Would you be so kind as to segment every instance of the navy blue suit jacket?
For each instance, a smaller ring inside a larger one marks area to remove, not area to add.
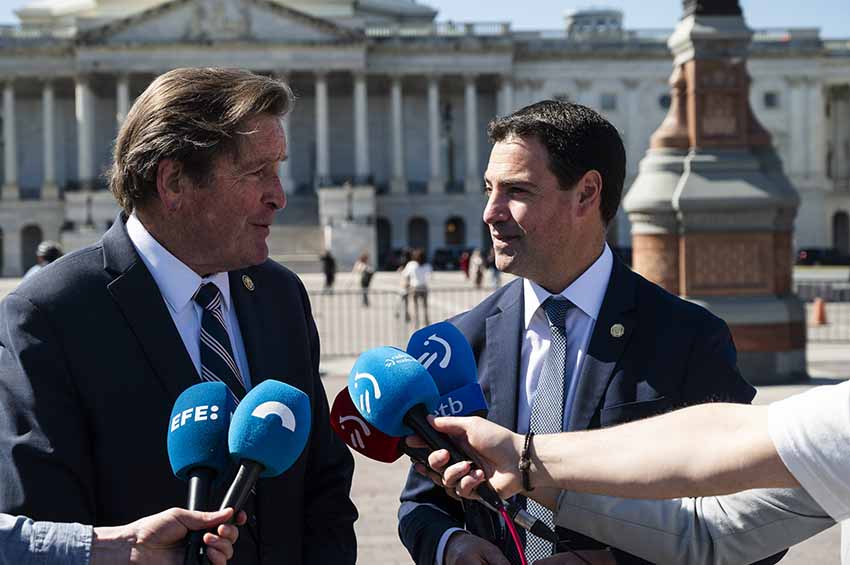
[[[0,306],[0,512],[24,514],[39,520],[72,521],[97,525],[118,525],[185,503],[187,486],[172,475],[166,449],[166,435],[171,407],[181,392],[200,380],[152,276],[136,254],[121,217],[97,244],[62,258],[23,282]],[[330,428],[327,399],[318,375],[319,341],[305,288],[294,274],[270,260],[260,265],[230,273],[230,286],[254,385],[267,378],[282,380],[306,392],[312,403],[312,428],[306,449],[296,463],[280,477],[259,481],[252,516],[236,544],[234,563],[354,564],[357,546],[352,525],[358,515],[349,497],[354,460]],[[244,273],[252,278],[256,290],[248,291],[241,279]],[[214,498],[215,506],[222,498],[223,484]]]
[[[726,323],[703,308],[672,295],[635,273],[615,257],[612,274],[581,370],[568,426],[568,430],[584,430],[610,426],[672,410],[686,405],[714,401],[750,403],[756,390],[743,379],[736,366],[736,351]],[[473,309],[451,319],[472,345],[478,365],[478,377],[489,406],[488,419],[510,429],[516,429],[521,346],[524,333],[523,283],[520,278],[503,287]],[[459,503],[412,469],[402,494],[398,520],[400,537],[418,565],[433,565],[439,538],[449,527],[463,527],[495,543],[509,556],[515,553],[502,523],[476,503]],[[559,528],[560,538],[578,547],[605,547],[588,538]],[[637,558],[617,551],[618,563],[643,563]],[[615,324],[622,324],[625,331],[621,337],[613,336],[610,328]]]

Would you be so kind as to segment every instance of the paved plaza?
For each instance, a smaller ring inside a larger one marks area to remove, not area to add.
[[[359,562],[368,565],[406,565],[412,562],[398,540],[396,516],[399,495],[408,470],[408,461],[404,458],[391,465],[374,462],[355,453],[356,468],[352,495],[360,513],[360,518],[356,524],[359,547]],[[838,343],[831,344],[815,343],[807,347],[808,366],[812,381],[805,383],[788,385],[759,387],[755,403],[767,403],[805,390],[815,385],[833,383],[850,378],[850,345]],[[840,532],[837,526],[791,549],[782,563],[792,565],[839,564]],[[348,373],[355,360],[354,356],[323,357],[321,369],[324,375],[324,382],[330,401],[346,384]],[[436,273],[432,286],[435,291],[472,287],[459,273]],[[373,291],[398,292],[400,276],[395,273],[377,273]],[[355,301],[356,317],[366,319],[365,328],[375,327],[378,319],[387,315],[379,310],[361,308]],[[335,294],[350,294],[357,299],[355,280],[346,273],[340,275],[335,286]],[[322,275],[304,275],[303,279],[314,300],[314,310],[322,288]],[[356,339],[352,327],[320,328],[323,333],[343,333],[342,339]],[[0,279],[0,296],[4,296],[19,283],[17,279]],[[434,304],[433,322],[439,319],[441,304]],[[479,299],[477,295],[462,294],[464,300]],[[319,311],[317,321],[321,326],[323,318]],[[457,307],[454,300],[451,307]]]

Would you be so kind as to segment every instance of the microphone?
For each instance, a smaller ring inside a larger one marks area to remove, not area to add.
[[[233,507],[237,513],[241,510],[258,478],[274,477],[281,474],[294,464],[305,448],[311,427],[310,401],[305,393],[290,385],[274,380],[265,380],[247,393],[233,414],[228,439],[230,458],[239,464],[239,469],[219,508]]]
[[[418,360],[432,377],[441,395],[438,407],[434,414],[438,416],[477,416],[486,417],[488,409],[486,401],[477,378],[477,366],[474,353],[467,339],[458,328],[449,322],[443,321],[420,329],[411,335],[407,347],[407,352]],[[557,543],[557,537],[554,531],[541,521],[516,504],[508,501],[504,503],[509,516],[523,528],[544,539]],[[485,506],[491,510],[496,511],[492,506],[484,502]]]
[[[220,382],[205,382],[191,386],[180,394],[172,408],[167,437],[167,449],[170,463],[175,476],[189,483],[189,488],[186,507],[190,510],[208,510],[211,487],[218,477],[223,475],[229,464],[227,437],[231,414],[234,408],[225,384]],[[202,530],[188,534],[184,564],[198,563],[203,557]]]
[[[392,463],[399,459],[403,453],[427,466],[427,458],[430,452],[427,448],[416,448],[408,446],[402,438],[389,436],[368,423],[358,412],[352,401],[346,387],[337,394],[330,412],[331,427],[340,439],[352,449],[373,460],[388,463]]]
[[[400,437],[417,433],[433,450],[446,449],[450,455],[450,464],[468,460],[476,461],[461,450],[446,436],[436,431],[427,420],[427,414],[433,412],[439,399],[437,387],[425,368],[407,353],[392,347],[379,347],[365,352],[358,358],[349,375],[348,390],[352,400],[365,420],[388,435]],[[477,487],[478,495],[494,508],[501,509],[505,506],[495,490],[486,482]]]
[[[469,416],[474,415],[486,417],[487,411],[487,404],[477,378],[477,367],[474,354],[470,345],[458,328],[449,322],[440,322],[423,328],[412,334],[407,345],[407,352],[418,360],[427,370],[433,379],[441,396],[439,404],[434,414],[438,416]]]

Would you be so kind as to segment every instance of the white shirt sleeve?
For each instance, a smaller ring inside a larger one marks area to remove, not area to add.
[[[850,381],[837,385],[821,386],[770,405],[768,423],[769,433],[778,453],[784,464],[801,485],[834,520],[840,521],[850,516],[850,416]]]

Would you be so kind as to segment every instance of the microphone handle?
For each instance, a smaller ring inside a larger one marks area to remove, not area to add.
[[[235,509],[234,518],[243,507],[252,489],[264,468],[260,463],[248,460],[243,460],[240,465],[237,474],[227,492],[221,504],[219,510],[231,507]]]
[[[401,440],[400,445],[401,452],[410,457],[417,462],[429,467],[428,462],[428,456],[431,452],[431,450],[427,448],[418,448],[407,446],[403,439]]]
[[[199,467],[189,471],[189,487],[187,501],[187,510],[207,510],[211,489],[215,474],[214,469]],[[190,531],[187,537],[187,542],[183,565],[198,565],[204,562],[205,550],[203,539],[204,531]]]
[[[424,405],[418,404],[409,410],[403,419],[403,423],[411,428],[434,450],[445,449],[449,452],[450,458],[449,465],[465,461],[472,461],[476,466],[480,467],[474,459],[455,446],[453,442],[447,437],[434,429],[427,420],[428,413]],[[491,506],[497,509],[503,508],[504,504],[494,489],[485,481],[477,487],[476,491],[481,498]]]

